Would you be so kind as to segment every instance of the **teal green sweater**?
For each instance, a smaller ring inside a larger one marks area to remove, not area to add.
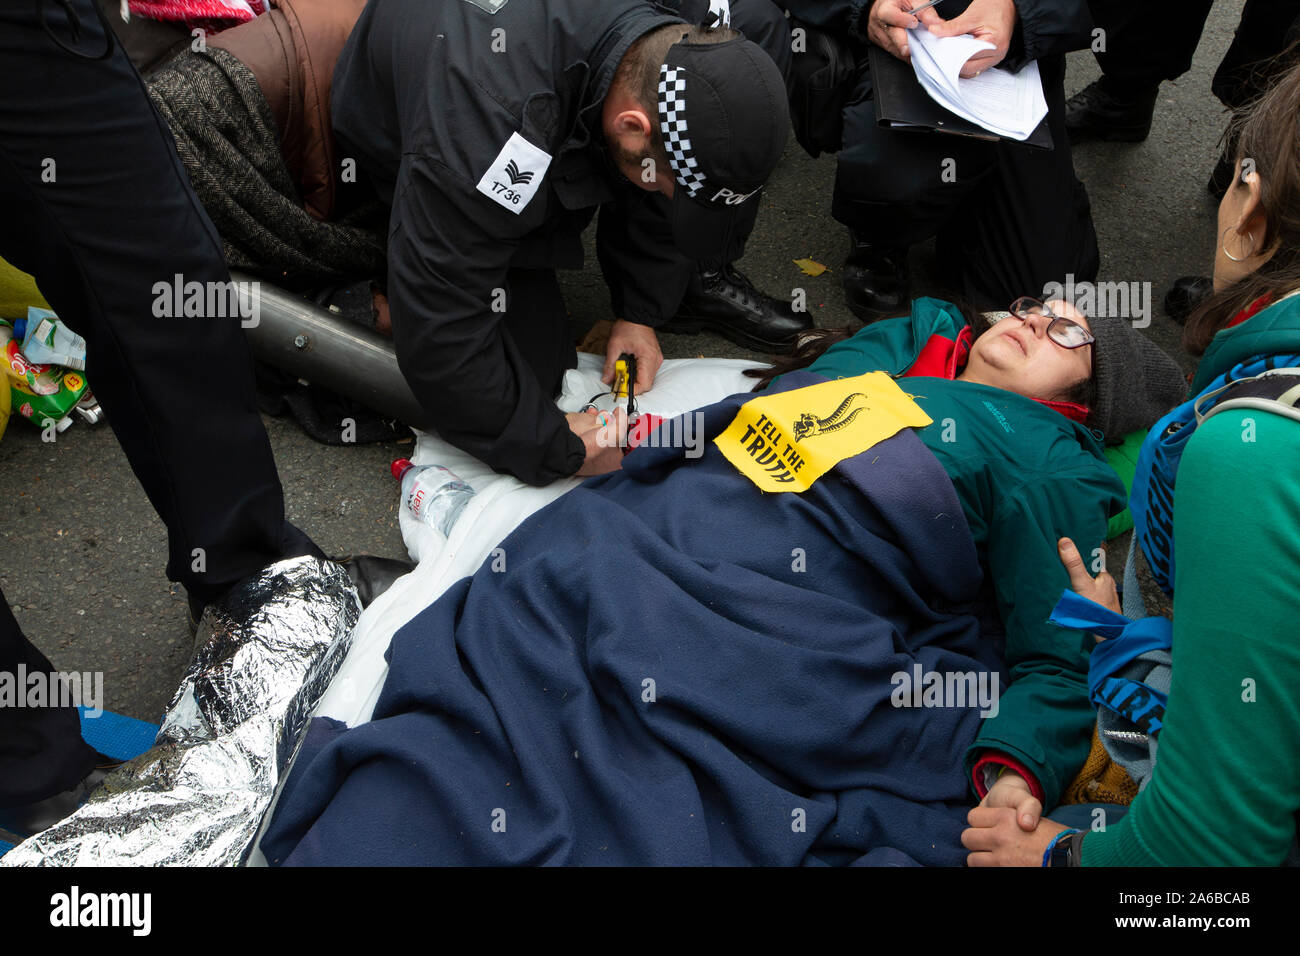
[[[1284,859],[1295,835],[1300,801],[1300,581],[1300,423],[1267,411],[1225,411],[1208,419],[1189,439],[1176,477],[1174,504],[1175,571],[1172,651],[1173,675],[1153,777],[1123,819],[1101,832],[1089,832],[1082,842],[1083,865],[1276,865]],[[1300,352],[1300,298],[1284,300],[1216,336],[1197,373],[1193,394],[1238,362],[1255,356]]]
[[[1071,536],[1085,556],[1103,543],[1108,515],[1124,509],[1124,490],[1095,437],[1086,429],[1041,404],[1003,390],[965,382],[919,377],[899,380],[934,422],[916,432],[949,474],[967,518],[1006,633],[1005,656],[1011,681],[1002,691],[998,714],[986,719],[968,755],[968,770],[980,750],[995,749],[1015,757],[1036,775],[1045,792],[1045,806],[1053,806],[1088,755],[1095,713],[1087,694],[1086,673],[1092,638],[1048,624],[1047,617],[1069,581],[1056,552],[1058,537]],[[925,298],[914,301],[911,316],[874,323],[827,350],[809,370],[832,379],[880,369],[897,375],[909,369],[932,334],[954,339],[966,321],[951,303]]]

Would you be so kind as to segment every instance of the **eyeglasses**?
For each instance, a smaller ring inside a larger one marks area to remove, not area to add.
[[[1047,335],[1055,343],[1066,349],[1076,349],[1093,343],[1097,340],[1085,327],[1070,319],[1056,315],[1040,300],[1025,296],[1018,299],[1010,305],[1010,314],[1023,322],[1034,316],[1050,319],[1047,329]]]

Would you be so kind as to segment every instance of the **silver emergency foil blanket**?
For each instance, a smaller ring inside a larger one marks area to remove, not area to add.
[[[312,712],[346,654],[361,607],[348,572],[333,562],[304,557],[282,561],[237,584],[226,597],[206,609],[198,631],[196,652],[167,710],[154,747],[112,773],[79,810],[53,827],[26,840],[0,860],[5,866],[238,865],[245,861],[278,786],[305,733]]]

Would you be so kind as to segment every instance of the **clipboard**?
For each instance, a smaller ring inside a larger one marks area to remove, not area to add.
[[[873,43],[868,48],[868,60],[872,78],[877,124],[888,128],[946,133],[990,141],[1004,140],[1046,150],[1053,150],[1054,144],[1046,116],[1025,141],[1001,136],[953,113],[935,101],[921,85],[911,64],[896,58]]]

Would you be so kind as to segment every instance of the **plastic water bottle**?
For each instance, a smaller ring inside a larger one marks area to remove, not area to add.
[[[473,488],[448,469],[438,465],[416,466],[408,459],[398,459],[391,464],[391,472],[394,478],[401,482],[402,503],[413,517],[447,537],[468,502],[475,494]]]

